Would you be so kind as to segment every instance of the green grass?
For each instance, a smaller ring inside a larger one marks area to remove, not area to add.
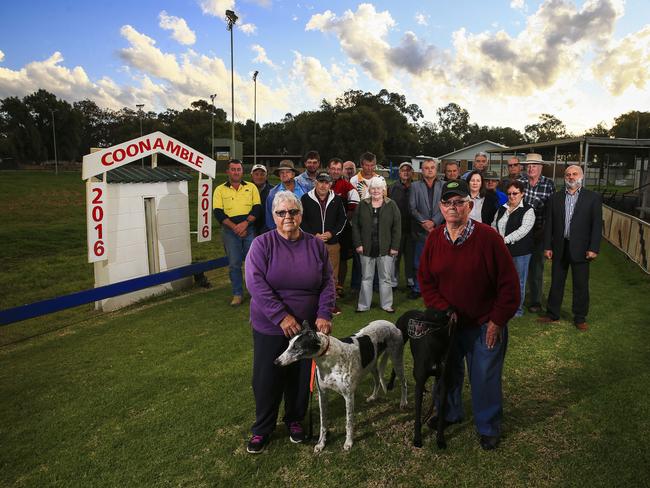
[[[324,454],[314,457],[311,445],[293,446],[279,424],[268,451],[258,456],[247,455],[245,446],[255,414],[250,383],[252,344],[247,308],[228,308],[229,290],[224,276],[211,275],[215,287],[209,290],[197,289],[160,298],[111,314],[97,314],[84,307],[0,328],[0,343],[7,343],[34,333],[57,329],[34,338],[0,347],[0,486],[192,486],[586,486],[648,486],[650,422],[650,348],[646,337],[650,304],[650,280],[616,250],[605,244],[600,258],[592,265],[590,331],[578,333],[567,314],[559,325],[539,326],[530,315],[512,321],[504,375],[505,413],[502,445],[495,453],[480,450],[471,420],[471,407],[466,393],[467,422],[448,428],[448,450],[439,452],[431,435],[426,435],[424,449],[412,448],[412,401],[411,358],[407,351],[410,409],[400,412],[397,390],[369,405],[363,400],[370,392],[370,380],[365,381],[357,394],[355,445],[350,453],[344,452],[344,407],[342,399],[332,395],[332,430]],[[386,318],[384,313],[354,314],[354,301],[351,295],[342,301],[343,314],[334,320],[334,334],[340,337],[356,330],[373,318]],[[416,304],[397,292],[396,305],[399,314]],[[55,277],[49,291],[59,293],[56,283],[67,286],[69,273]],[[81,245],[69,242],[85,253],[82,221]],[[12,249],[27,248],[30,244],[16,241]],[[20,298],[20,292],[2,288],[6,292]],[[41,268],[41,274],[53,273],[52,268]],[[0,172],[3,189],[9,186]],[[72,221],[75,213],[63,209]],[[563,309],[570,310],[569,295]]]

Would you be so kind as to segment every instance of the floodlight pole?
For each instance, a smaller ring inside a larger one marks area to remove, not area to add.
[[[211,148],[211,156],[214,161],[214,119],[215,109],[214,100],[218,94],[214,93],[216,94],[211,94],[210,97],[212,105],[212,109],[211,130],[211,142],[210,140]]]
[[[254,87],[254,165],[257,164],[256,159],[257,154],[256,145],[256,83],[257,77],[259,73],[258,71],[255,71],[253,75]]]
[[[55,125],[54,110],[50,109],[52,119],[53,141],[54,156],[55,162],[55,175],[58,175],[58,162],[57,153],[56,136]]]
[[[225,14],[227,22],[227,28],[230,32],[231,64],[231,152],[230,157],[233,158],[235,149],[235,131],[234,108],[234,69],[233,36],[234,25],[239,17],[231,10],[226,10]]]
[[[136,104],[137,109],[138,107],[138,111],[140,126],[140,137],[144,136],[143,135],[142,118],[142,110],[144,106],[144,104]],[[141,167],[144,168],[144,160],[142,156],[141,161]]]

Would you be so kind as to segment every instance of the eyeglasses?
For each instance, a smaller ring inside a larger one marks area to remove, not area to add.
[[[289,216],[293,217],[299,214],[300,214],[300,210],[296,208],[288,210],[281,210],[275,211],[275,213],[278,217],[283,218],[285,218],[289,213]]]
[[[521,192],[508,192],[507,195],[510,196],[515,196],[521,194]]]
[[[518,166],[521,164],[519,163],[515,163],[513,164],[507,164],[509,168],[510,167]]]
[[[440,201],[441,205],[445,208],[449,208],[451,207],[458,208],[462,207],[466,202],[467,204],[467,200],[454,200],[452,201]]]

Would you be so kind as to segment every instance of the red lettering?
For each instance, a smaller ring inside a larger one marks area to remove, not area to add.
[[[99,240],[95,242],[93,250],[94,250],[94,254],[97,256],[101,256],[104,254],[105,250],[103,241]]]
[[[208,210],[209,204],[208,199],[202,199],[201,202],[201,207],[204,211]]]
[[[126,148],[126,152],[129,157],[132,157],[139,153],[139,149],[137,144],[131,144]]]
[[[186,148],[182,148],[182,149],[180,153],[180,157],[185,160],[187,161],[188,159],[189,152]],[[190,161],[191,163],[191,160]]]
[[[145,139],[147,140],[141,141],[139,143],[139,148],[140,152],[150,151],[151,149],[151,143],[150,139]]]
[[[203,157],[199,156],[197,156],[196,165],[198,168],[202,167],[203,159]]]
[[[204,223],[207,224],[208,222],[208,214],[209,213],[205,212],[202,214],[204,221]]]
[[[157,138],[154,143],[153,147],[154,151],[156,149],[164,149],[164,145],[161,138]]]
[[[95,222],[100,222],[103,218],[103,208],[99,206],[95,206],[92,210],[92,217]]]
[[[115,162],[119,162],[125,159],[126,155],[125,151],[122,149],[118,149],[114,151],[113,155]]]
[[[97,230],[98,235],[98,239],[102,239],[103,233],[103,227],[101,223],[96,226],[95,227],[96,232]]]
[[[181,149],[181,145],[175,145],[173,141],[168,141],[167,144],[166,151],[170,153],[174,154],[178,157]]]
[[[100,199],[103,193],[102,189],[98,187],[95,187],[90,190],[95,193],[96,193],[96,195],[93,199],[91,203],[94,204],[99,204],[103,203]]]
[[[208,238],[210,233],[210,230],[208,226],[204,226],[202,229],[202,235],[204,238]]]
[[[105,166],[109,166],[113,164],[115,162],[113,161],[108,162],[108,157],[113,155],[112,154],[111,152],[107,152],[102,156],[101,161],[101,163]]]
[[[208,195],[209,185],[205,184],[203,184],[202,187],[203,189],[202,196],[207,197]]]

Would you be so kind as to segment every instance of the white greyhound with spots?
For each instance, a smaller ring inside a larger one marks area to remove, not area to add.
[[[403,353],[404,343],[402,333],[393,323],[383,320],[378,320],[372,322],[352,336],[341,340],[315,331],[305,321],[301,333],[292,338],[285,352],[275,360],[276,364],[284,366],[305,358],[313,358],[317,366],[317,382],[319,395],[320,417],[320,438],[313,451],[317,453],[322,451],[326,442],[328,418],[328,406],[325,389],[334,390],[344,397],[346,408],[346,438],[344,449],[349,450],[353,443],[354,394],[361,380],[368,372],[372,373],[374,384],[373,392],[366,400],[371,401],[377,398],[380,386],[386,393],[386,387],[383,376],[389,354],[396,374],[402,385],[400,407],[404,408],[407,404],[407,388],[403,364]]]

